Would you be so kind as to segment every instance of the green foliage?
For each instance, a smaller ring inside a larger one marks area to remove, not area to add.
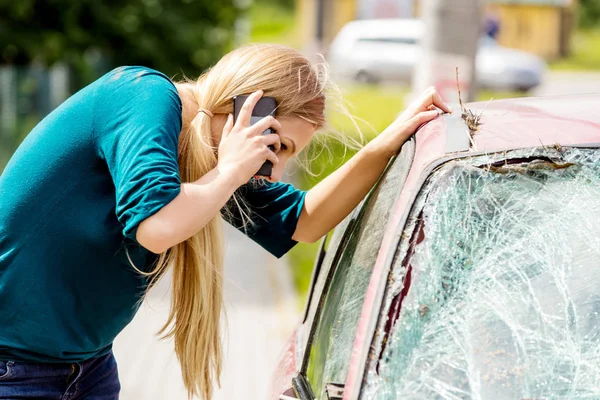
[[[592,28],[600,26],[600,1],[596,0],[580,0],[579,11],[579,23],[582,28]]]
[[[260,7],[275,7],[285,9],[288,13],[292,13],[294,10],[295,0],[254,0],[254,4]]]
[[[581,30],[576,32],[573,37],[572,49],[571,53],[568,57],[552,62],[550,66],[552,70],[569,71],[596,71],[600,70],[600,27],[588,30]]]
[[[213,63],[231,46],[234,32],[234,23],[239,13],[233,0],[179,0],[173,1],[157,0],[0,0],[0,62],[5,64],[26,65],[34,61],[47,65],[62,61],[72,66],[84,82],[96,78],[88,66],[105,59],[105,69],[118,65],[138,64],[156,68],[170,76],[183,73],[194,76]]]

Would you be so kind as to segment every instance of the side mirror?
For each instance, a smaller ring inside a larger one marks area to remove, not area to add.
[[[292,379],[292,383],[294,392],[298,397],[298,399],[303,400],[315,400],[315,396],[312,391],[311,387],[306,379],[302,374],[298,374],[297,376]]]
[[[299,400],[296,396],[294,391],[293,388],[288,388],[284,393],[280,395],[278,399],[281,400]]]

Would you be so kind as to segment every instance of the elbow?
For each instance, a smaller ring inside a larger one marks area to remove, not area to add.
[[[318,227],[312,226],[304,210],[303,211],[297,223],[296,228],[292,237],[296,242],[307,243],[314,243],[320,240],[327,232],[321,234]]]
[[[168,247],[160,246],[160,245],[153,243],[147,243],[145,244],[140,242],[140,245],[146,249],[147,250],[156,255],[157,255],[161,254],[165,252],[170,248]]]
[[[323,236],[324,235],[318,235],[310,234],[310,232],[304,232],[300,231],[297,229],[292,237],[293,240],[297,242],[304,243],[315,243],[320,240]]]
[[[303,239],[304,244],[305,243],[309,243],[312,244],[316,243],[321,240],[323,236],[309,236]]]
[[[136,239],[140,245],[149,251],[155,254],[160,254],[165,252],[172,247],[176,243],[172,243],[172,236],[164,226],[157,226],[149,218],[140,224],[136,233]]]
[[[138,234],[136,238],[139,244],[146,249],[151,252],[155,254],[161,254],[167,251],[171,246],[166,245],[163,241],[158,238],[145,236],[146,235],[140,235]]]

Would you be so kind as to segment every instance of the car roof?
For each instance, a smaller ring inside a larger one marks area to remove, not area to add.
[[[410,171],[396,203],[393,207],[367,291],[356,334],[353,352],[345,385],[344,400],[353,400],[358,398],[363,377],[364,368],[378,316],[372,310],[378,310],[387,280],[388,267],[399,239],[398,228],[406,217],[411,205],[431,167],[448,157],[459,156],[489,152],[498,152],[523,148],[559,145],[563,146],[586,145],[600,147],[600,94],[513,99],[465,104],[465,109],[480,117],[479,129],[471,135],[470,145],[458,152],[447,153],[447,140],[454,140],[457,127],[451,123],[452,118],[457,119],[459,110],[454,111],[455,115],[437,118],[420,129],[416,135],[416,148]],[[461,129],[466,132],[468,127],[463,123]]]
[[[357,20],[347,23],[343,28],[341,33],[345,36],[351,36],[355,38],[380,38],[384,37],[391,38],[404,38],[408,37],[413,38],[420,38],[424,31],[424,26],[422,21],[417,19],[371,19],[369,20]]]
[[[564,146],[595,142],[600,142],[600,94],[589,94],[572,96],[556,96],[541,98],[524,98],[493,101],[488,104],[483,102],[469,104],[465,107],[471,109],[474,113],[481,114],[481,123],[480,130],[473,135],[475,149],[482,151],[506,150],[510,149],[545,145],[560,144]]]
[[[590,143],[600,143],[600,94],[590,94],[571,96],[554,96],[539,98],[518,98],[465,104],[465,111],[479,119],[478,128],[470,134],[471,146],[463,150],[471,153],[482,152],[494,152],[533,147],[558,145],[565,146]],[[427,165],[437,159],[447,155],[448,140],[455,140],[450,124],[450,117],[436,119],[425,126],[417,134],[417,149],[415,157],[415,164]],[[454,118],[459,118],[461,110],[454,110]]]

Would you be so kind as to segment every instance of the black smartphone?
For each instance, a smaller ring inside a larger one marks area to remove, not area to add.
[[[275,98],[271,97],[262,97],[255,106],[251,116],[251,125],[257,122],[263,118],[270,115],[275,117],[277,105]],[[242,106],[248,97],[247,95],[234,96],[234,124],[236,121]],[[260,176],[267,177],[271,176],[273,165],[271,161],[267,160],[255,175]],[[264,135],[274,133],[273,129],[270,128],[261,133]],[[270,145],[269,148],[274,151],[274,146]]]

